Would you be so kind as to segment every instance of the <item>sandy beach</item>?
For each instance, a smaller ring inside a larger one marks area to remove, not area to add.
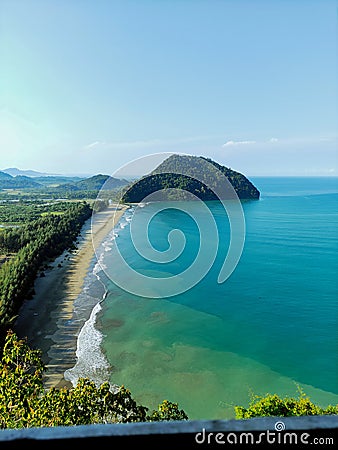
[[[42,358],[46,366],[45,381],[45,388],[66,386],[72,387],[71,383],[64,379],[63,375],[66,370],[74,366],[76,359],[77,337],[82,325],[81,326],[73,320],[73,304],[81,292],[85,278],[92,263],[96,259],[95,250],[120,219],[127,207],[122,205],[117,208],[113,205],[106,210],[97,213],[85,223],[78,238],[77,251],[66,251],[52,262],[49,269],[45,271],[43,276],[36,279],[34,287],[35,293],[32,299],[26,300],[20,310],[18,318],[13,329],[20,338],[26,338],[29,345],[35,349],[42,349]]]

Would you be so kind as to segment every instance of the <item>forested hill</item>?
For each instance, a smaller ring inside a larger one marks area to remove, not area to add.
[[[98,174],[86,179],[81,180],[76,182],[64,184],[60,184],[58,187],[59,189],[64,191],[68,189],[75,191],[99,191],[101,188],[105,190],[110,190],[118,188],[124,186],[129,183],[125,180],[118,179],[107,175]]]
[[[20,175],[14,177],[4,172],[0,171],[0,189],[5,189],[28,188],[38,188],[40,187],[39,183],[36,182],[32,179],[28,177]]]
[[[42,198],[57,199],[95,199],[101,190],[104,190],[104,195],[109,195],[113,198],[120,197],[119,192],[123,187],[129,184],[129,181],[112,177],[108,175],[98,174],[90,177],[84,178],[76,176],[58,175],[52,176],[48,175],[31,177],[22,175],[13,175],[0,170],[0,201],[10,201],[19,199],[27,201],[36,200],[41,200]],[[25,172],[18,169],[10,169],[13,173],[17,172]],[[28,173],[36,173],[33,171],[24,171]]]
[[[181,200],[186,198],[186,191],[194,194],[202,200],[214,200],[218,198],[214,191],[230,192],[224,188],[224,174],[231,184],[240,199],[259,199],[260,193],[250,180],[242,174],[219,164],[213,160],[202,157],[183,155],[173,155],[168,158],[147,176],[145,176],[133,183],[123,195],[122,200],[127,203],[140,203],[146,196],[155,192],[161,191],[161,198],[158,200]],[[199,174],[203,172],[203,182],[197,180]],[[178,190],[174,192],[169,189],[174,188]]]

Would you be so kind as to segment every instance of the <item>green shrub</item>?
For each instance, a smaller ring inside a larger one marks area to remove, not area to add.
[[[6,338],[0,365],[0,428],[40,427],[81,425],[99,423],[115,423],[167,420],[178,420],[189,419],[184,411],[178,409],[178,405],[165,400],[157,410],[147,415],[148,408],[138,404],[133,398],[129,390],[122,386],[115,390],[106,382],[97,387],[93,381],[85,378],[79,379],[75,388],[69,389],[65,388],[44,390],[42,378],[45,368],[41,361],[41,351],[30,349],[25,340],[19,340],[13,331],[9,331]]]
[[[235,409],[236,419],[243,419],[266,416],[277,416],[281,417],[315,415],[334,414],[338,414],[338,405],[333,406],[331,405],[324,409],[316,405],[299,389],[300,393],[298,398],[289,397],[281,398],[277,394],[264,396],[266,397],[255,396],[250,403],[248,409],[241,406],[236,406]]]
[[[152,414],[147,416],[147,421],[155,421],[176,420],[186,420],[189,418],[184,411],[179,409],[177,403],[173,403],[168,401],[169,400],[164,400],[159,406],[157,411],[153,411]]]

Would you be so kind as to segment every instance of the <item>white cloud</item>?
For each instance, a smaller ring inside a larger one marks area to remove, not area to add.
[[[192,143],[196,143],[208,140],[214,138],[211,136],[193,136],[191,137],[185,137],[162,139],[155,138],[146,140],[122,141],[105,141],[97,140],[88,144],[82,147],[84,150],[101,149],[116,149],[120,150],[125,149],[138,149],[159,148],[162,146],[166,146],[183,145]]]
[[[226,142],[221,146],[223,147],[227,147],[247,145],[258,144],[258,143],[262,144],[271,143],[275,143],[279,142],[279,139],[273,137],[265,141],[258,142],[254,140],[248,140],[238,141],[230,140]]]
[[[90,150],[94,148],[98,148],[96,147],[101,146],[105,144],[103,141],[95,141],[89,144],[84,146],[85,151],[86,150]]]
[[[242,141],[236,141],[230,140],[223,144],[222,147],[226,147],[242,145],[247,145],[254,144],[257,142],[252,140]]]

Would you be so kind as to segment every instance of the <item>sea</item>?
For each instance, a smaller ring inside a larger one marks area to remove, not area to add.
[[[260,200],[241,201],[245,229],[245,239],[239,259],[232,272],[225,281],[219,283],[219,274],[227,257],[232,233],[227,210],[220,201],[205,202],[216,224],[218,233],[203,222],[208,219],[204,209],[196,201],[188,214],[180,202],[168,202],[157,214],[152,203],[131,206],[98,249],[85,282],[84,289],[75,304],[75,311],[88,316],[78,336],[76,365],[65,372],[65,378],[76,384],[78,377],[88,377],[98,384],[108,380],[113,385],[123,385],[130,390],[136,401],[152,410],[165,399],[175,403],[192,419],[227,419],[235,417],[235,406],[247,406],[257,398],[270,394],[299,398],[303,393],[322,408],[338,402],[338,177],[251,177],[251,181],[261,192]],[[131,231],[133,218],[140,207],[151,219],[145,231],[148,243],[158,252],[168,252],[171,231],[179,229],[183,249],[173,261],[151,261],[138,253]],[[133,288],[133,273],[130,268],[149,278],[171,278],[173,285],[179,280],[177,294],[168,296],[149,289],[149,296]],[[208,265],[206,272],[200,271],[198,280],[184,291],[184,275],[192,264]],[[127,287],[120,287],[119,279],[128,280]]]

